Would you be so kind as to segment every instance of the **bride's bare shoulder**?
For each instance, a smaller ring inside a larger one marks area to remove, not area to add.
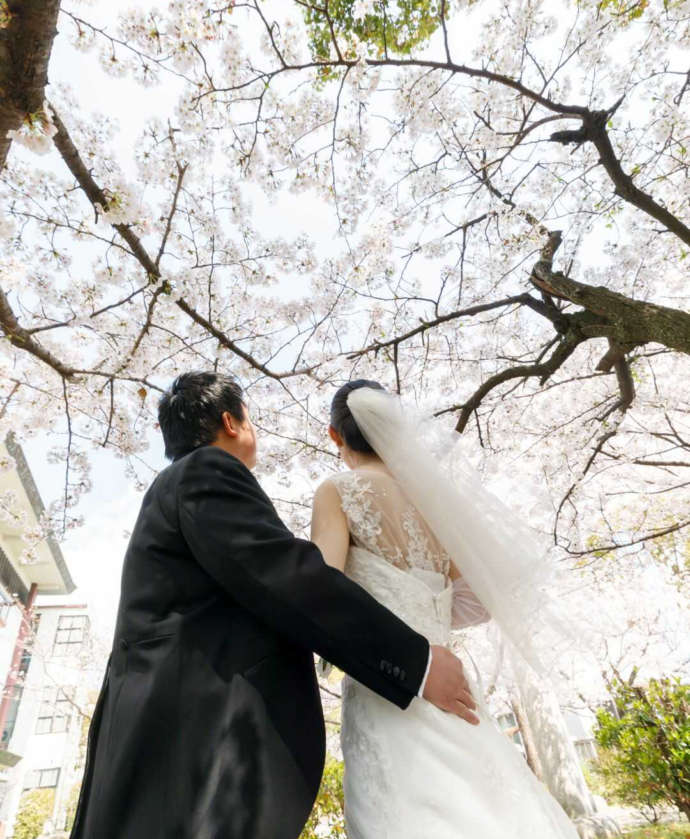
[[[325,485],[337,485],[348,478],[348,476],[352,474],[350,470],[345,471],[337,472],[331,474],[322,480],[317,489],[319,489]]]
[[[317,488],[316,494],[322,498],[327,498],[334,493],[341,495],[345,493],[349,495],[353,492],[362,492],[371,491],[380,485],[382,478],[384,482],[391,477],[378,471],[363,469],[350,469],[334,473],[322,481]]]
[[[312,533],[318,531],[318,523],[328,522],[332,523],[337,519],[344,520],[343,499],[349,497],[349,492],[343,490],[342,482],[338,480],[337,475],[342,473],[337,473],[321,482],[314,493],[312,505]]]
[[[323,479],[318,485],[315,492],[315,498],[327,498],[331,496],[339,495],[339,489],[347,479],[350,471],[343,471],[334,473]]]
[[[314,495],[314,505],[319,506],[340,503],[343,498],[351,496],[352,492],[361,491],[364,487],[357,470],[346,470],[329,475],[319,484]]]

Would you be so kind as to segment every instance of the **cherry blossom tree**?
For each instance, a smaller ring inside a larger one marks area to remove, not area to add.
[[[0,423],[23,438],[48,424],[64,432],[51,456],[65,464],[65,504],[53,507],[53,527],[70,527],[80,495],[89,488],[89,451],[95,446],[111,448],[140,480],[158,393],[178,370],[219,366],[241,377],[268,447],[262,467],[286,484],[296,465],[314,477],[336,465],[324,433],[331,387],[353,376],[378,378],[465,435],[468,453],[486,474],[534,491],[526,513],[561,555],[582,563],[658,543],[657,556],[686,574],[688,507],[684,475],[690,465],[686,361],[690,340],[684,270],[690,237],[687,221],[688,14],[682,3],[518,3],[513,0],[384,4],[342,0],[169,4],[161,11],[145,5],[122,14],[116,29],[91,20],[89,4],[4,1],[0,26],[3,238],[0,319],[3,335]],[[106,104],[98,118],[80,108],[79,81],[45,90],[55,30],[78,50],[98,51],[104,71],[147,86],[167,84],[180,93],[169,117],[148,120],[135,147],[122,149]],[[320,241],[292,230],[304,206],[332,217],[332,239]],[[261,201],[285,208],[281,236],[252,209]],[[299,523],[306,508],[286,491]]]

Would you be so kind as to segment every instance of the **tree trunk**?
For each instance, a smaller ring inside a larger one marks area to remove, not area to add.
[[[572,742],[562,713],[556,697],[552,689],[541,684],[537,676],[522,663],[515,661],[515,667],[518,689],[533,736],[543,773],[542,779],[551,792],[571,818],[592,815],[597,810],[593,798],[587,786],[575,748]]]
[[[542,769],[542,780],[554,797],[573,821],[581,839],[602,839],[621,835],[617,824],[604,813],[598,812],[595,801],[587,786],[577,753],[570,736],[556,696],[551,687],[543,684],[532,670],[523,661],[513,660],[517,686]]]
[[[534,739],[534,736],[518,692],[516,691],[511,697],[511,706],[519,727],[525,749],[527,764],[538,779],[543,781],[543,771]]]
[[[59,0],[7,0],[6,6],[10,21],[0,31],[0,170],[4,169],[11,142],[6,136],[8,131],[19,129],[26,116],[41,110],[48,81],[48,65],[54,38],[57,33],[56,23],[60,6]]]

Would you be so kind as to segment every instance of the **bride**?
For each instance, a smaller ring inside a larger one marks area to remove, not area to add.
[[[466,561],[472,527],[464,523],[457,537],[452,534],[464,515],[485,529],[480,538],[492,543],[487,528],[500,530],[500,523],[481,507],[462,510],[433,462],[435,457],[409,423],[398,400],[384,392],[379,383],[362,380],[347,383],[333,398],[329,433],[349,471],[338,473],[321,484],[314,497],[311,538],[319,547],[327,563],[343,571],[434,644],[449,645],[450,630],[495,619],[511,631],[505,603],[520,601],[514,595],[500,599],[501,588],[486,573],[496,552],[487,553],[486,569]],[[478,721],[447,714],[419,697],[402,711],[348,676],[344,677],[341,740],[345,764],[345,818],[349,839],[578,839],[577,831],[557,802],[531,772],[520,753],[494,723],[482,697],[479,678],[471,675],[471,657],[460,655],[477,707]],[[464,568],[474,578],[472,589],[461,572]]]

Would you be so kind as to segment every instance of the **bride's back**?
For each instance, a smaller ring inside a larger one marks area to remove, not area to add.
[[[379,556],[400,569],[407,570],[413,567],[441,573],[447,581],[450,571],[450,559],[415,507],[410,503],[395,479],[389,472],[378,469],[359,468],[351,471],[339,473],[331,478],[339,493],[343,511],[347,519],[352,544]]]

